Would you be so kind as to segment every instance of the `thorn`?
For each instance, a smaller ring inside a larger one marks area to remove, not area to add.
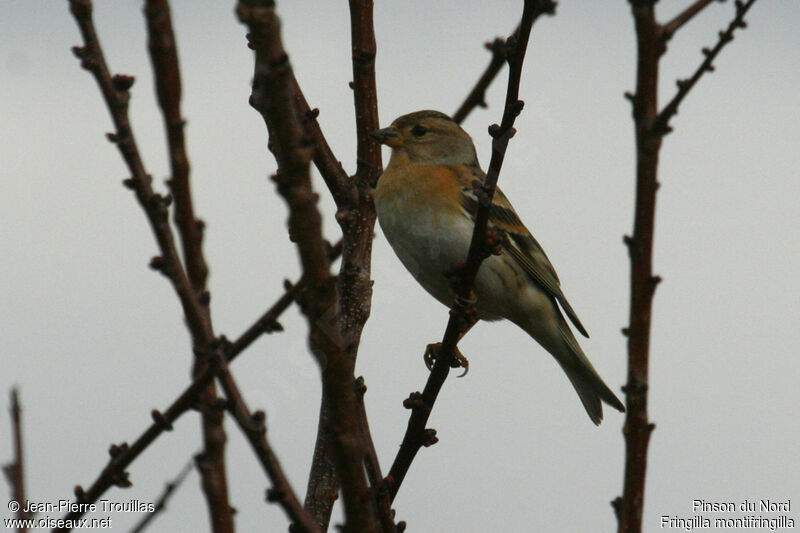
[[[121,92],[126,92],[133,86],[135,79],[133,76],[121,74],[117,74],[112,77],[112,82],[114,87],[116,91]]]
[[[403,401],[403,407],[407,409],[412,409],[425,408],[427,407],[423,399],[422,393],[418,391],[410,393],[408,398]]]
[[[632,93],[628,91],[626,92],[625,92],[623,96],[632,103],[636,102],[635,101],[635,95]]]
[[[354,380],[355,391],[358,395],[362,396],[367,392],[367,387],[363,376],[360,376]]]
[[[630,336],[630,330],[628,327],[624,327],[620,329],[623,336],[628,337]]]
[[[71,49],[73,53],[77,58],[82,60],[86,59],[89,55],[89,51],[88,47],[80,46],[73,46]]]
[[[110,133],[106,133],[106,136],[107,140],[113,144],[116,144],[119,140],[119,136],[115,133],[114,133],[108,132]]]
[[[131,190],[135,190],[136,186],[136,181],[132,178],[127,178],[122,181],[122,185]]]
[[[200,295],[198,299],[199,303],[203,306],[206,307],[210,304],[211,296],[209,291],[203,291]]]
[[[112,459],[117,457],[122,454],[128,451],[129,447],[127,442],[123,442],[118,445],[116,444],[112,444],[109,449],[109,454],[112,458]]]
[[[154,270],[158,271],[165,275],[166,275],[166,262],[163,257],[159,256],[154,256],[149,263],[149,267]]]
[[[81,485],[76,485],[74,488],[74,493],[79,503],[81,502],[85,502],[88,498],[86,493],[84,489],[83,489]]]
[[[517,102],[512,103],[509,110],[513,115],[515,117],[517,117],[521,112],[524,107],[524,101],[520,100],[515,101]]]
[[[623,235],[623,240],[624,244],[630,248],[634,247],[635,243],[635,242],[632,236],[625,234],[627,235]]]
[[[265,424],[266,420],[266,413],[262,410],[258,410],[251,414],[250,421],[254,430],[261,432],[265,432],[266,430]]]
[[[314,108],[309,110],[308,110],[305,115],[306,119],[311,120],[316,120],[320,113],[320,112],[319,108]]]
[[[439,441],[438,437],[436,435],[436,430],[431,428],[425,428],[424,433],[422,445],[427,448],[435,444]]]
[[[279,68],[288,64],[289,56],[284,52],[283,52],[268,60],[268,66],[273,69]]]
[[[286,493],[284,489],[278,488],[268,488],[266,491],[266,501],[271,502],[276,502],[284,500]]]
[[[269,334],[276,332],[284,331],[283,325],[279,323],[275,317],[269,316],[262,319],[259,325],[264,333]]]
[[[129,479],[129,473],[125,471],[111,473],[111,480],[112,484],[120,488],[128,488],[132,486],[132,484]]]
[[[171,431],[173,428],[172,424],[165,416],[165,415],[156,409],[151,411],[151,416],[156,423],[159,427],[166,431]]]

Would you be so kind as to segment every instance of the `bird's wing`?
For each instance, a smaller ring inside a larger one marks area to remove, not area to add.
[[[542,248],[521,221],[506,196],[497,188],[494,195],[489,215],[489,228],[500,231],[503,235],[502,248],[521,266],[528,276],[552,297],[556,299],[574,325],[585,337],[589,336],[561,289],[557,274]],[[458,173],[462,188],[462,209],[474,221],[479,203],[473,184],[475,180],[483,183],[484,173],[478,169],[473,169],[468,173],[464,171]]]

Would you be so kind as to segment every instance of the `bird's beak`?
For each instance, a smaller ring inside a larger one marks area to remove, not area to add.
[[[370,136],[382,144],[392,147],[398,147],[404,145],[398,131],[392,127],[385,128],[373,131]]]

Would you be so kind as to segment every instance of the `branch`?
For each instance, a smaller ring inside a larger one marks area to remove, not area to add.
[[[654,126],[657,130],[667,133],[670,131],[669,120],[677,114],[679,105],[703,75],[714,70],[713,61],[725,45],[734,39],[734,33],[737,28],[746,28],[745,15],[755,2],[755,0],[744,2],[737,0],[735,4],[736,15],[725,31],[720,31],[718,41],[712,49],[703,48],[702,51],[705,58],[690,78],[677,81],[678,90],[670,102],[665,106],[656,119]]]
[[[152,260],[151,267],[160,271],[170,279],[183,307],[189,329],[194,337],[208,344],[212,339],[206,309],[192,288],[180,261],[168,220],[168,209],[173,200],[171,195],[164,197],[152,191],[152,177],[146,172],[133,135],[127,111],[130,95],[129,90],[135,79],[125,75],[116,75],[112,77],[106,64],[92,21],[92,3],[88,0],[69,0],[71,11],[79,27],[84,40],[84,46],[73,47],[73,52],[81,61],[81,66],[92,74],[98,84],[115,126],[116,132],[107,134],[108,139],[117,146],[132,176],[123,182],[125,186],[133,190],[147,217],[162,254]]]
[[[737,0],[735,17],[712,50],[704,49],[705,59],[691,78],[678,81],[678,92],[659,113],[657,94],[659,60],[665,50],[662,29],[656,21],[653,2],[631,1],[637,37],[637,93],[625,95],[632,101],[635,126],[637,152],[636,175],[636,193],[633,234],[624,238],[631,259],[631,288],[629,324],[622,332],[628,338],[628,378],[623,390],[626,395],[626,416],[624,429],[626,452],[623,495],[611,501],[617,517],[619,533],[637,533],[641,532],[649,440],[655,425],[649,421],[647,409],[649,382],[649,349],[653,296],[661,278],[653,274],[652,263],[656,196],[659,185],[657,177],[659,154],[663,138],[670,130],[669,121],[677,112],[679,104],[705,72],[713,70],[712,62],[720,51],[733,37],[734,29],[745,26],[743,17],[755,0],[744,3]]]
[[[456,295],[447,326],[436,360],[422,394],[414,393],[403,404],[412,410],[405,436],[389,473],[390,494],[393,501],[416,454],[422,446],[436,442],[435,430],[426,430],[425,427],[439,392],[448,374],[453,361],[457,343],[461,336],[472,324],[467,325],[472,310],[470,302],[472,285],[481,263],[487,256],[486,234],[489,211],[507,146],[515,131],[513,125],[524,104],[518,99],[522,66],[533,22],[542,14],[553,14],[556,3],[549,0],[525,0],[520,27],[519,37],[508,44],[507,58],[509,65],[509,76],[503,117],[500,125],[493,125],[488,129],[493,139],[493,151],[488,171],[482,187],[486,194],[479,206],[467,260],[454,285]]]
[[[658,159],[663,133],[650,127],[657,115],[658,66],[663,52],[663,43],[652,3],[631,1],[631,5],[637,37],[637,70],[636,93],[629,96],[633,104],[636,142],[636,193],[633,237],[625,236],[631,260],[631,292],[629,324],[622,332],[628,336],[628,380],[623,389],[626,395],[626,416],[623,431],[626,447],[625,477],[623,495],[612,502],[618,519],[619,533],[640,533],[641,529],[648,447],[651,433],[655,426],[648,421],[647,407],[649,342],[653,292],[656,284],[652,271],[652,258],[657,180]]]
[[[677,30],[693,18],[714,1],[725,1],[723,0],[696,0],[693,4],[689,6],[670,21],[662,26],[662,38],[665,42],[671,39]]]
[[[140,533],[145,530],[148,525],[166,508],[166,504],[176,489],[178,489],[194,468],[194,459],[188,461],[179,474],[172,480],[167,483],[163,492],[154,505],[154,510],[144,516],[129,533]]]
[[[148,47],[153,68],[157,95],[166,129],[171,170],[171,178],[167,181],[175,201],[174,219],[182,242],[183,252],[189,279],[198,295],[204,291],[208,270],[202,251],[203,223],[195,218],[189,179],[190,167],[186,152],[184,137],[185,122],[181,116],[180,103],[182,90],[178,59],[168,0],[147,0],[144,10],[148,32]]]
[[[488,65],[476,84],[456,112],[452,116],[453,121],[459,124],[468,116],[475,107],[487,107],[485,100],[485,95],[486,91],[502,68],[505,64],[505,60],[506,40],[497,37],[492,43],[485,43],[485,47],[491,52],[491,58]],[[518,35],[519,31],[519,27],[512,33],[512,37]]]
[[[154,421],[132,445],[125,443],[111,446],[112,458],[87,491],[80,486],[76,486],[77,503],[94,503],[112,486],[129,483],[126,468],[163,432],[171,430],[174,422],[183,414],[195,406],[197,396],[213,379],[218,371],[218,367],[208,367],[195,377],[193,381],[171,405],[163,412],[154,410],[152,414]],[[263,334],[284,329],[277,320],[305,288],[307,283],[303,277],[296,284],[285,283],[286,289],[284,294],[261,316],[231,344],[223,344],[225,359],[227,363],[231,362]],[[330,249],[330,261],[335,260],[341,252],[341,242]],[[65,515],[64,520],[75,520],[83,516],[84,512],[76,512]]]
[[[292,75],[292,84],[297,112],[301,117],[305,134],[313,141],[314,149],[312,160],[323,178],[337,206],[354,203],[356,191],[353,182],[344,170],[341,163],[335,156],[326,140],[317,120],[319,113],[319,108],[311,109],[295,77]]]
[[[10,407],[14,453],[14,459],[12,463],[4,465],[3,469],[6,476],[11,487],[12,499],[20,504],[16,513],[17,518],[21,521],[31,517],[24,510],[26,501],[24,480],[23,457],[21,413],[21,409],[19,400],[17,387],[16,386],[11,389],[10,398],[11,403]],[[21,533],[25,533],[28,528],[20,526],[18,530]]]
[[[402,522],[395,525],[389,497],[389,487],[381,472],[381,468],[370,432],[364,399],[367,388],[363,377],[358,377],[355,383],[357,394],[360,424],[367,451],[365,455],[365,467],[376,502],[376,508],[379,522],[384,533],[396,533],[398,528],[405,528]]]
[[[92,18],[92,4],[90,0],[70,0],[70,10],[78,24],[85,46],[73,48],[73,52],[81,61],[81,66],[91,72],[99,86],[117,132],[106,135],[108,139],[117,146],[132,176],[122,182],[134,192],[147,217],[162,255],[153,258],[149,265],[169,278],[180,301],[195,347],[206,349],[215,340],[209,311],[207,293],[199,294],[187,276],[180,259],[168,220],[168,214],[172,196],[163,197],[152,190],[152,177],[146,173],[131,127],[128,115],[129,90],[134,81],[133,77],[121,75],[111,76],[95,30]],[[224,458],[225,435],[220,414],[211,408],[202,412],[202,425],[205,448],[204,461],[199,465],[214,532],[222,533],[233,532],[233,518],[228,500]],[[166,69],[174,69],[171,75],[178,76],[176,55],[174,61],[167,57],[154,59],[159,83],[164,82],[167,75]],[[212,382],[203,392],[200,399],[210,405],[216,400],[216,390]],[[186,182],[181,197],[184,210],[188,204],[188,164],[184,167]],[[201,373],[207,362],[197,359],[193,369],[194,376]],[[198,248],[196,257],[186,259],[196,265],[203,260]],[[169,22],[162,19],[157,25],[166,34]],[[179,121],[181,114],[175,109]],[[192,216],[191,224],[195,224]]]
[[[362,465],[364,449],[358,424],[355,394],[353,387],[353,362],[347,356],[348,346],[340,335],[336,299],[335,280],[330,274],[322,239],[320,214],[316,207],[317,196],[312,192],[309,163],[313,152],[309,137],[305,136],[294,104],[293,73],[279,34],[279,20],[270,0],[239,1],[236,11],[241,21],[248,26],[250,47],[255,51],[255,69],[251,105],[260,112],[266,123],[272,149],[278,164],[278,171],[275,177],[279,192],[289,207],[289,236],[297,245],[304,274],[308,277],[309,291],[301,301],[301,307],[309,323],[309,343],[322,368],[323,389],[330,403],[334,457],[342,486],[347,530],[369,533],[375,530],[375,519],[372,507],[363,505],[368,499],[368,488]],[[344,254],[349,249],[345,239]]]
[[[228,404],[227,408],[234,418],[247,439],[273,485],[266,493],[267,501],[278,503],[283,509],[292,522],[295,531],[299,533],[320,533],[321,531],[311,514],[304,510],[282,469],[279,462],[266,437],[265,413],[261,411],[251,413],[226,365],[225,358],[217,354],[220,371],[218,378],[225,393]]]

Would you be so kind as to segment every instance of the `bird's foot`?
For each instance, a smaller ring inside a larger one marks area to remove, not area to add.
[[[442,343],[434,343],[427,346],[424,355],[424,360],[427,368],[431,371],[437,359],[442,347]],[[467,359],[460,351],[457,347],[454,350],[454,357],[450,364],[451,368],[464,368],[464,372],[456,377],[462,377],[467,374],[469,367],[469,363]]]

